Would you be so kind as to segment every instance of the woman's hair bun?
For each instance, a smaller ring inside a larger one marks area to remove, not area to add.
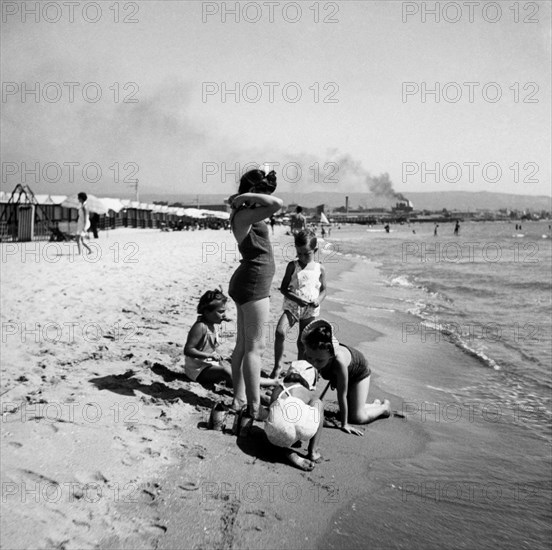
[[[257,169],[249,171],[242,176],[240,180],[240,184],[238,192],[240,194],[248,192],[254,192],[271,194],[276,188],[276,180],[277,182],[276,172],[273,170],[266,174],[263,170]]]
[[[266,175],[266,177],[267,181],[275,184],[277,181],[276,172],[273,170]]]

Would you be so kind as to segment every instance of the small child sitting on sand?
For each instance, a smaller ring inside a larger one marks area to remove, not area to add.
[[[279,447],[285,448],[285,455],[291,464],[303,470],[310,471],[321,458],[318,447],[324,417],[323,404],[321,400],[313,397],[317,376],[315,369],[305,361],[294,361],[280,385],[273,389],[268,417],[265,422],[265,432],[270,442]],[[300,456],[290,447],[300,441],[309,441],[307,459]]]
[[[189,332],[184,349],[185,361],[185,374],[191,379],[203,385],[225,382],[228,387],[232,387],[232,378],[230,366],[216,350],[219,344],[218,326],[225,318],[227,297],[219,290],[205,292],[200,298],[197,310],[199,316]]]
[[[337,394],[340,413],[341,429],[347,433],[357,435],[363,435],[362,431],[349,425],[349,423],[358,424],[366,424],[381,417],[387,417],[391,416],[390,403],[387,399],[382,403],[378,400],[371,404],[366,403],[369,391],[371,371],[365,358],[362,353],[352,347],[341,344],[335,338],[331,324],[323,319],[312,321],[302,332],[302,341],[305,347],[305,359],[312,364],[323,378],[330,381],[332,388],[337,388]]]

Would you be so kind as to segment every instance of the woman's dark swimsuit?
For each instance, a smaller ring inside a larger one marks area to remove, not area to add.
[[[240,265],[234,273],[229,284],[229,295],[239,306],[251,301],[257,301],[269,297],[272,283],[275,272],[275,264],[267,226],[262,220],[252,225],[248,234],[238,246],[242,258]]]
[[[371,370],[366,359],[363,354],[354,348],[341,344],[339,344],[349,350],[351,357],[351,361],[348,367],[348,383],[349,387],[370,376]],[[334,365],[336,359],[335,357],[331,363],[319,371],[322,378],[329,380],[333,390],[337,387],[337,377]]]

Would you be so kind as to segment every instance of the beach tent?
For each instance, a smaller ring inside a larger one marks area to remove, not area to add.
[[[230,216],[229,212],[210,210],[200,209],[199,212],[200,212],[202,217],[205,218],[214,218],[224,220],[228,220]]]
[[[188,208],[184,209],[179,209],[183,212],[180,215],[191,218],[195,219],[199,219],[203,217],[200,210],[196,208]]]
[[[120,199],[114,198],[101,198],[97,199],[104,205],[108,212],[110,210],[116,213],[120,212],[125,207],[123,203]]]
[[[47,212],[44,204],[49,202],[48,195],[40,196],[39,202],[29,186],[17,184],[5,202],[7,192],[2,198],[2,206],[0,210],[0,241],[21,241],[46,240],[50,237],[52,221]]]
[[[49,195],[50,199],[52,204],[57,205],[61,205],[63,202],[67,197],[66,195]]]
[[[107,214],[108,208],[104,205],[102,201],[93,195],[89,195],[86,202],[88,210],[91,212],[99,214]],[[81,204],[79,200],[77,194],[67,197],[61,204],[61,206],[67,208],[79,209]]]
[[[37,203],[41,205],[50,205],[55,204],[51,201],[50,195],[44,194],[35,194],[35,198]]]

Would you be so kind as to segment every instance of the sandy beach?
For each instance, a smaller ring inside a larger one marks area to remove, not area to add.
[[[259,425],[256,437],[237,444],[233,435],[205,430],[210,409],[217,400],[230,401],[230,393],[222,387],[208,390],[182,376],[182,351],[188,329],[194,321],[198,296],[221,283],[225,289],[238,260],[230,233],[219,231],[163,233],[150,230],[116,230],[93,242],[94,254],[87,258],[77,256],[72,246],[46,243],[3,244],[2,276],[2,548],[315,548],[331,516],[351,497],[367,489],[371,481],[363,473],[370,461],[410,456],[424,444],[404,421],[395,418],[368,425],[365,438],[352,437],[336,430],[325,429],[321,443],[324,462],[309,474],[289,467],[264,438]],[[274,284],[276,289],[293,248],[281,227],[274,238],[278,266]],[[223,327],[223,352],[231,352],[235,327],[231,321]],[[327,263],[330,294],[336,277],[346,266],[342,263]],[[274,327],[280,312],[281,296],[275,291],[271,311]],[[286,361],[295,358],[293,335],[286,344]],[[271,371],[272,339],[265,355],[264,370]],[[402,404],[391,395],[394,409]],[[236,312],[230,304],[229,317]]]
[[[458,365],[458,372],[448,385],[467,385],[477,362],[452,345],[433,345],[414,339],[401,344],[401,319],[394,311],[373,310],[369,326],[355,323],[354,293],[386,292],[375,266],[334,254],[330,246],[320,258],[327,270],[328,294],[321,315],[333,323],[340,339],[365,351],[373,370],[369,400],[388,398],[395,410],[408,412],[407,418],[393,417],[366,425],[364,438],[325,427],[321,441],[322,463],[309,473],[288,466],[257,425],[251,438],[238,440],[228,433],[206,430],[210,408],[220,399],[229,405],[232,395],[223,385],[208,390],[184,377],[182,355],[187,332],[195,319],[199,295],[221,284],[225,290],[239,259],[229,231],[166,232],[123,229],[101,234],[88,258],[76,256],[76,246],[47,243],[2,244],[2,434],[2,549],[65,549],[358,548],[450,547],[460,533],[470,547],[494,547],[496,534],[470,539],[470,525],[478,511],[456,510],[457,502],[442,503],[423,494],[424,483],[436,481],[431,466],[450,462],[452,479],[463,483],[467,475],[452,465],[480,441],[489,441],[488,425],[424,422],[417,409],[428,378],[444,382],[442,364]],[[277,266],[271,310],[271,334],[280,315],[282,298],[277,288],[295,248],[282,227],[277,227],[273,241]],[[231,321],[222,325],[222,354],[231,353],[236,325]],[[272,369],[273,337],[269,339],[262,367],[267,374]],[[293,332],[286,344],[286,361],[294,360],[296,351]],[[349,526],[369,527],[369,537],[354,538]],[[337,410],[335,391],[325,397],[327,411]],[[491,434],[490,446],[503,445],[500,432]],[[538,543],[547,529],[544,522],[534,537]],[[235,308],[230,301],[227,315],[235,320]],[[503,548],[520,541],[502,539]],[[523,456],[523,448],[505,451]]]

